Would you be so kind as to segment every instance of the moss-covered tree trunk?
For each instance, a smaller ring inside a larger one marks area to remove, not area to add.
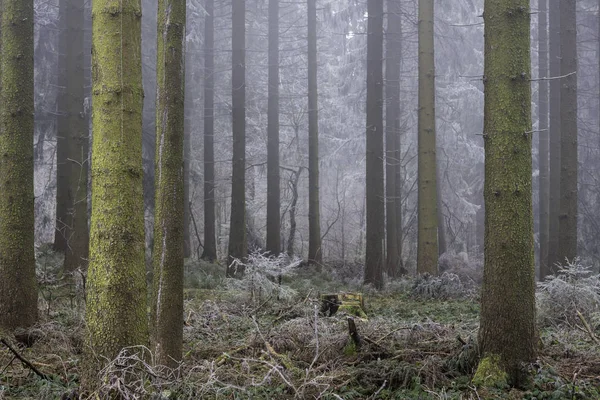
[[[320,222],[319,177],[319,152],[318,129],[318,95],[317,72],[318,68],[317,61],[317,31],[316,0],[307,0],[308,26],[308,98],[308,118],[309,162],[308,166],[309,180],[309,242],[308,259],[309,263],[314,263],[319,264],[322,260],[322,250]]]
[[[214,142],[214,0],[207,0],[205,3],[205,17],[204,60],[205,64],[204,73],[204,180],[204,247],[202,258],[209,261],[213,261],[217,259],[216,239],[215,198],[215,177]]]
[[[281,248],[280,183],[279,136],[279,0],[269,0],[269,32],[268,39],[269,43],[268,56],[269,67],[268,80],[268,130],[267,186],[267,222],[266,249],[273,255],[279,255]]]
[[[485,102],[484,114],[485,174],[484,194],[485,204],[485,234],[484,277],[482,290],[479,344],[483,357],[475,378],[478,384],[496,384],[503,380],[515,385],[522,385],[524,377],[523,364],[535,359],[536,351],[535,306],[535,281],[533,248],[531,99],[530,78],[530,12],[528,0],[499,0],[486,2],[484,11],[485,31],[485,59],[484,68]],[[503,372],[489,377],[488,372],[495,369]]]
[[[559,246],[558,261],[565,264],[565,260],[573,260],[577,255],[578,176],[577,97],[577,51],[576,0],[561,0],[560,5],[561,31],[560,46],[561,50],[560,67],[561,80],[560,97],[561,112],[560,123],[561,136],[560,143],[560,197],[559,220]]]
[[[61,21],[59,67],[59,84],[61,92],[58,98],[59,115],[57,119],[57,212],[54,248],[65,253],[64,272],[71,272],[80,267],[86,268],[88,258],[89,240],[87,200],[88,172],[88,145],[89,141],[88,128],[88,115],[84,109],[85,85],[83,58],[84,48],[83,41],[84,3],[80,0],[61,0],[59,4]]]
[[[433,22],[434,10],[434,0],[419,0],[419,11],[418,30],[419,52],[418,60],[419,68],[418,141],[418,234],[417,273],[438,274],[438,225],[437,202],[436,153],[435,106],[435,82]]]
[[[538,103],[539,129],[538,141],[539,145],[539,238],[540,245],[539,262],[539,276],[542,280],[548,272],[548,250],[549,220],[549,142],[548,99],[549,93],[547,80],[541,80],[539,83],[539,99]],[[539,0],[539,8],[538,27],[539,37],[538,66],[539,77],[544,78],[548,76],[548,29],[547,0]]]
[[[385,37],[386,47],[385,61],[386,65],[385,94],[386,116],[385,137],[386,169],[386,269],[388,276],[395,277],[400,273],[401,262],[398,235],[398,224],[401,224],[401,215],[398,215],[398,203],[402,202],[398,195],[399,190],[396,186],[398,182],[397,176],[400,159],[399,149],[400,135],[400,83],[401,41],[401,6],[399,0],[387,0],[387,29]]]
[[[383,0],[368,0],[367,56],[366,147],[366,233],[365,284],[372,284],[377,288],[381,288],[383,284],[384,251],[383,246],[385,238],[384,198],[383,137],[383,73],[382,69],[383,51]]]
[[[0,330],[5,329],[11,330],[17,327],[28,327],[37,321],[37,286],[34,255],[34,201],[33,178],[33,148],[34,114],[33,53],[34,46],[33,31],[33,0],[0,0],[0,201]]]
[[[246,98],[245,67],[245,0],[237,0],[232,2],[232,116],[233,138],[232,181],[230,226],[228,252],[229,256],[227,272],[227,276],[243,275],[243,268],[232,265],[234,259],[244,259],[247,254],[245,197],[245,170],[246,166],[245,143],[245,102]]]
[[[84,387],[91,388],[95,383],[95,375],[106,360],[115,357],[123,347],[148,344],[148,328],[146,302],[146,274],[144,248],[144,210],[142,180],[142,112],[143,94],[141,68],[141,6],[139,0],[94,0],[92,7],[92,59],[93,141],[91,167],[92,175],[92,206],[86,318],[87,330]]]
[[[158,4],[157,25],[157,56],[156,141],[154,242],[153,261],[153,304],[152,318],[153,324],[152,335],[156,363],[175,367],[182,356],[183,326],[183,253],[184,177],[183,173],[184,129],[185,28],[186,18],[186,4],[180,0],[160,0]]]
[[[559,221],[560,193],[560,152],[561,122],[560,111],[561,107],[560,103],[561,79],[554,79],[549,82],[549,119],[550,121],[549,132],[549,215],[548,256],[547,267],[542,275],[540,274],[541,279],[545,276],[557,272],[556,263],[561,261],[558,258],[558,251],[559,245],[558,241]],[[560,21],[561,19],[558,1],[549,1],[549,74],[552,78],[560,76]]]

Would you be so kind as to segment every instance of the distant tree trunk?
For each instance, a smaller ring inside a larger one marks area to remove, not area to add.
[[[157,92],[156,105],[157,115],[155,184],[156,190],[155,202],[153,268],[154,289],[152,301],[153,337],[153,347],[157,364],[175,367],[182,358],[183,326],[183,259],[184,234],[182,229],[184,210],[184,138],[185,52],[186,3],[179,0],[160,0],[158,4],[157,25]]]
[[[549,115],[550,121],[549,142],[549,228],[547,268],[543,276],[557,273],[556,263],[561,262],[558,257],[559,240],[558,236],[559,228],[560,184],[561,118],[560,114],[561,106],[560,98],[561,92],[561,79],[552,79],[549,84],[550,91],[549,96]],[[560,77],[560,35],[560,28],[561,18],[558,1],[549,1],[549,73],[551,77]]]
[[[560,2],[561,30],[560,46],[561,50],[560,71],[562,77],[560,90],[561,120],[560,129],[561,133],[560,150],[560,192],[558,261],[564,264],[565,260],[573,260],[577,255],[578,174],[577,99],[577,55],[576,0],[564,0]]]
[[[419,21],[418,25],[419,47],[419,95],[418,118],[418,238],[417,273],[428,273],[434,275],[438,273],[438,225],[437,202],[436,153],[435,106],[435,78],[433,30],[434,0],[419,0]]]
[[[383,245],[385,237],[384,202],[383,135],[383,75],[382,70],[383,48],[383,2],[379,0],[368,0],[367,55],[367,92],[366,151],[366,233],[365,284],[371,284],[378,288],[383,288]]]
[[[247,256],[245,201],[245,86],[245,0],[232,1],[232,110],[233,144],[231,210],[229,239],[227,276],[231,277],[235,275],[239,276],[243,275],[243,268],[234,269],[230,267],[234,259],[243,259]]]
[[[82,385],[87,391],[98,386],[97,373],[104,364],[115,357],[123,347],[148,344],[148,334],[144,226],[143,170],[142,165],[142,114],[143,96],[141,64],[141,8],[139,0],[123,0],[117,4],[110,0],[94,0],[92,7],[92,72],[92,91],[94,110],[92,117],[94,139],[92,147],[92,201],[89,269],[87,282],[86,325],[87,330],[85,362]]]
[[[269,0],[269,44],[268,63],[269,67],[268,82],[268,148],[267,183],[268,187],[267,192],[267,233],[266,248],[270,255],[278,255],[281,250],[281,238],[280,193],[279,148],[279,0]]]
[[[385,58],[386,64],[385,92],[386,102],[386,200],[386,239],[387,243],[386,264],[386,270],[389,277],[396,277],[399,273],[400,261],[398,233],[398,224],[401,217],[397,214],[398,208],[397,203],[402,201],[398,195],[399,191],[396,186],[398,182],[397,176],[400,159],[399,149],[400,135],[400,67],[402,46],[401,41],[401,6],[399,0],[387,0],[387,17],[386,50]]]
[[[490,379],[487,375],[491,364],[507,373],[509,385],[519,386],[525,383],[527,371],[522,367],[535,359],[537,345],[535,323],[535,276],[533,246],[532,175],[531,107],[530,70],[530,15],[529,0],[498,0],[486,2],[484,10],[485,34],[485,61],[484,65],[485,87],[484,126],[485,160],[485,175],[484,194],[486,210],[484,276],[482,291],[479,337],[480,352],[483,356],[473,381],[484,383]]]
[[[297,224],[296,221],[296,210],[298,198],[298,183],[302,169],[300,167],[297,172],[292,170],[289,182],[290,188],[292,192],[292,200],[290,205],[289,212],[290,227],[289,236],[287,248],[287,253],[291,258],[294,254],[294,249],[296,229]]]
[[[317,81],[317,30],[316,7],[316,0],[307,0],[308,18],[308,119],[309,153],[309,241],[308,262],[311,263],[321,264],[322,258],[320,219],[319,190],[319,154],[318,131],[318,104]]]
[[[549,206],[549,136],[548,128],[549,124],[548,117],[548,80],[541,80],[539,83],[539,100],[538,104],[539,110],[539,171],[539,239],[540,243],[539,266],[540,264],[539,274],[540,280],[543,280],[548,273]],[[539,77],[542,78],[548,77],[548,41],[547,0],[539,0],[539,13],[538,21],[539,43],[538,59],[539,67]]]
[[[2,158],[0,165],[0,278],[0,330],[12,330],[18,327],[29,327],[37,321],[37,285],[34,254],[34,198],[33,177],[34,173],[33,158],[34,110],[34,72],[33,59],[34,41],[33,0],[1,0],[0,5],[0,151]]]
[[[58,97],[58,107],[60,112],[57,121],[57,228],[55,232],[55,249],[65,253],[64,272],[71,272],[80,267],[85,268],[87,263],[89,242],[87,201],[88,171],[88,118],[84,106],[85,91],[83,35],[84,13],[83,2],[76,0],[61,0],[59,7],[61,21],[59,67],[61,93]]]
[[[205,21],[204,54],[205,54],[204,83],[204,247],[202,258],[209,261],[213,261],[217,259],[216,240],[215,197],[215,174],[214,151],[214,0],[206,0],[205,5],[206,16]],[[242,108],[244,99],[242,97]],[[244,183],[244,176],[241,182]],[[242,80],[244,75],[242,70]],[[245,169],[244,164],[241,169]],[[236,98],[236,102],[240,100]]]

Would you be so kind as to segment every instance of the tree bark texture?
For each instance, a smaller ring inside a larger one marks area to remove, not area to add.
[[[267,184],[267,233],[266,248],[270,255],[277,256],[281,250],[281,223],[280,208],[279,133],[279,0],[269,0],[268,66],[268,124],[267,129],[268,133]]]
[[[560,5],[561,30],[560,45],[561,49],[560,68],[561,79],[560,96],[560,111],[561,115],[560,122],[561,135],[560,144],[560,193],[558,262],[563,263],[573,260],[577,255],[578,174],[577,101],[577,53],[576,0],[561,0]]]
[[[92,119],[94,136],[91,161],[92,181],[92,206],[90,240],[90,257],[87,287],[86,323],[87,327],[85,370],[83,374],[84,388],[93,388],[97,383],[97,373],[104,363],[117,355],[123,347],[148,344],[148,333],[144,229],[143,172],[142,163],[142,115],[143,95],[141,65],[141,5],[139,0],[95,0],[92,7],[92,97],[94,108]]]
[[[401,40],[401,5],[399,0],[387,0],[387,28],[385,40],[386,46],[385,60],[386,64],[385,90],[386,120],[385,133],[386,155],[386,250],[386,270],[389,277],[396,277],[400,273],[401,261],[398,236],[398,226],[401,222],[402,215],[398,215],[398,204],[401,200],[397,186],[398,181],[397,177],[400,160],[400,69],[402,45]]]
[[[557,270],[556,263],[561,261],[558,258],[558,249],[560,194],[560,184],[561,118],[560,112],[561,108],[560,96],[561,92],[561,79],[554,79],[549,81],[549,117],[550,121],[549,136],[549,227],[547,268],[543,275],[555,274]],[[549,76],[554,77],[560,76],[560,59],[561,55],[560,46],[560,27],[561,19],[558,1],[549,1]]]
[[[205,5],[205,22],[204,53],[205,57],[204,80],[204,247],[202,258],[209,261],[217,260],[216,237],[215,196],[214,129],[214,0],[206,0]]]
[[[379,0],[368,0],[367,64],[367,91],[366,148],[366,233],[365,284],[372,284],[377,288],[383,287],[383,246],[385,238],[384,199],[384,179],[383,156],[384,145],[383,120],[383,73],[382,69],[383,51],[383,2]]]
[[[549,137],[548,126],[549,128],[548,111],[549,89],[548,80],[539,80],[539,97],[538,104],[539,126],[538,140],[539,146],[539,236],[540,246],[539,261],[540,271],[539,275],[541,281],[548,273],[549,208]],[[548,77],[548,23],[547,0],[539,0],[538,28],[539,36],[539,49],[538,53],[539,77],[544,78]]]
[[[316,0],[307,0],[308,26],[308,123],[309,149],[309,243],[308,262],[313,263],[320,264],[322,260],[322,250],[320,222],[319,181],[319,153],[318,130],[318,103],[317,80],[317,31]]]
[[[33,55],[34,43],[33,0],[0,0],[0,154],[0,226],[0,314],[0,329],[12,330],[18,327],[29,327],[37,321],[37,285],[34,254],[34,198],[33,175],[34,91],[34,74]]]
[[[434,0],[419,0],[419,19],[418,24],[419,54],[418,58],[419,68],[418,143],[418,236],[417,273],[428,273],[434,275],[438,273],[438,226],[437,203],[436,151],[435,108],[435,80],[433,23],[434,9]]]
[[[83,31],[84,27],[84,6],[81,0],[61,0],[59,6],[61,30],[59,36],[60,47],[59,64],[59,85],[61,89],[58,99],[59,114],[57,118],[57,211],[54,247],[65,254],[64,268],[65,272],[73,272],[79,267],[86,268],[89,247],[88,213],[87,206],[89,126],[87,113],[84,109],[85,92]]]
[[[228,256],[229,254],[227,276],[243,275],[243,269],[237,268],[237,271],[230,267],[234,259],[243,260],[247,254],[246,227],[245,198],[245,105],[246,94],[245,71],[245,0],[237,0],[232,2],[232,110],[233,142],[231,209]]]
[[[153,337],[155,359],[158,364],[175,367],[182,356],[183,328],[183,257],[184,236],[182,231],[184,210],[184,132],[185,50],[186,3],[180,0],[160,0],[158,4],[157,25],[157,67],[156,130],[155,203],[153,268]]]
[[[485,201],[484,277],[482,291],[479,339],[480,350],[484,357],[480,365],[498,358],[500,366],[507,374],[509,383],[518,386],[524,382],[526,371],[522,370],[522,364],[535,360],[536,350],[535,307],[535,280],[533,244],[531,100],[530,77],[530,9],[528,0],[498,0],[486,2],[484,11],[485,33],[484,79],[485,85],[484,127],[485,167],[484,197]]]

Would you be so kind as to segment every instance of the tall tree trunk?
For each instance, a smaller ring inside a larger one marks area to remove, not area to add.
[[[65,253],[64,272],[72,272],[81,266],[85,268],[88,257],[89,239],[87,201],[88,169],[88,118],[84,106],[85,91],[83,30],[84,18],[84,4],[77,0],[60,0],[59,10],[61,22],[59,66],[60,86],[62,91],[58,97],[58,106],[60,113],[57,119],[57,228],[55,232],[55,249]]]
[[[33,0],[1,0],[0,5],[0,151],[3,157],[0,166],[0,277],[0,330],[31,326],[37,319],[37,283],[35,271],[34,244],[33,136],[34,130],[34,76],[33,55],[34,43]]]
[[[418,26],[419,48],[419,94],[418,117],[418,236],[417,273],[428,273],[434,275],[438,273],[438,226],[437,203],[436,152],[435,108],[435,80],[433,23],[434,9],[434,0],[419,0],[419,21]]]
[[[565,260],[573,260],[577,255],[578,170],[577,105],[577,55],[576,0],[564,0],[560,2],[561,30],[560,45],[561,49],[560,70],[561,77],[560,99],[561,111],[560,170],[560,192],[558,261],[564,264]]]
[[[550,91],[549,96],[549,116],[550,120],[549,141],[549,228],[547,269],[542,276],[557,273],[556,263],[561,262],[558,257],[558,249],[560,194],[560,156],[561,118],[560,114],[561,106],[560,98],[561,92],[561,79],[552,79],[549,84]],[[561,18],[558,1],[549,1],[549,73],[551,77],[560,77],[560,59],[561,55],[560,46],[560,28]]]
[[[549,228],[549,135],[548,128],[549,124],[548,117],[548,98],[549,96],[547,80],[539,80],[539,99],[538,103],[539,111],[539,172],[539,239],[540,243],[539,264],[540,268],[539,276],[541,281],[548,273],[548,250]],[[539,78],[546,78],[548,75],[548,41],[547,0],[539,0],[539,13],[538,21],[539,43],[538,59],[539,69]]]
[[[308,125],[309,147],[309,164],[308,168],[309,174],[309,241],[308,262],[313,263],[320,264],[322,259],[319,194],[319,153],[318,130],[318,104],[317,81],[317,33],[316,0],[307,0],[308,26]]]
[[[152,302],[153,336],[153,345],[156,363],[175,367],[182,356],[183,328],[183,257],[184,236],[182,231],[184,210],[184,125],[185,59],[184,52],[185,46],[186,4],[180,0],[160,0],[158,4],[157,25],[157,85],[156,108],[157,113],[155,185],[156,189],[155,203],[153,267],[154,290]]]
[[[383,246],[385,235],[384,226],[384,195],[383,142],[383,75],[382,70],[383,48],[383,2],[379,0],[368,0],[367,67],[367,91],[366,150],[366,233],[365,284],[372,284],[377,288],[383,288]]]
[[[87,291],[86,324],[87,330],[85,364],[83,375],[83,388],[92,389],[97,385],[97,373],[105,362],[115,357],[123,347],[148,344],[148,335],[144,227],[142,148],[142,115],[143,95],[141,65],[141,6],[139,0],[122,0],[120,4],[110,0],[94,0],[92,7],[92,99],[94,106],[92,120],[94,136],[91,161],[92,181],[92,203],[90,241],[90,255]]]
[[[214,129],[214,0],[206,0],[205,5],[206,16],[205,21],[204,53],[205,57],[204,82],[204,247],[202,258],[209,261],[213,261],[217,259],[216,240],[215,196]]]
[[[398,208],[397,203],[402,201],[398,195],[399,191],[396,186],[398,182],[397,176],[400,159],[399,149],[400,135],[400,67],[402,46],[401,41],[401,6],[399,0],[387,0],[387,16],[386,53],[385,57],[386,63],[385,94],[386,98],[386,181],[386,241],[387,245],[386,262],[386,269],[388,276],[395,277],[399,274],[400,258],[398,235],[398,226],[401,216],[397,215]]]
[[[268,187],[267,192],[267,232],[266,249],[273,255],[278,255],[281,250],[281,238],[280,193],[279,148],[279,0],[269,0],[269,43],[268,62],[269,66],[268,83],[268,148],[267,183]]]
[[[531,102],[530,75],[530,15],[529,0],[498,0],[486,2],[484,10],[485,34],[485,61],[484,65],[485,87],[484,126],[485,160],[485,176],[484,193],[486,214],[485,233],[484,277],[482,290],[479,338],[480,351],[484,355],[474,379],[477,384],[491,383],[487,375],[491,364],[506,372],[509,384],[518,386],[525,383],[527,372],[522,366],[535,359],[537,345],[535,323],[535,274],[533,248],[532,175]]]
[[[232,266],[234,259],[244,259],[247,255],[246,232],[245,197],[245,90],[246,86],[245,79],[245,0],[237,0],[232,2],[232,106],[233,148],[232,171],[231,213],[228,254],[229,256],[227,272],[227,276],[243,275],[243,268]]]

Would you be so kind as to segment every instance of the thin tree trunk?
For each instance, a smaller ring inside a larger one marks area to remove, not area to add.
[[[540,280],[543,280],[548,273],[548,250],[549,228],[549,165],[548,98],[549,96],[547,79],[539,81],[539,100],[538,104],[539,110],[539,172],[539,233],[540,249],[539,260],[540,270],[539,274]],[[539,64],[539,77],[544,78],[548,76],[548,41],[547,0],[539,0],[539,15],[538,20],[539,42],[538,60]]]
[[[59,64],[61,81],[58,85],[64,88],[58,99],[60,112],[57,123],[57,226],[54,245],[56,250],[65,252],[64,270],[69,273],[80,267],[86,268],[89,244],[87,201],[88,169],[88,117],[84,109],[85,83],[83,60],[84,49],[83,40],[84,8],[83,2],[75,0],[61,0],[60,5],[61,23]]]
[[[296,229],[297,224],[296,221],[296,210],[298,198],[298,184],[299,178],[302,170],[300,167],[296,173],[296,171],[292,171],[289,182],[290,188],[292,191],[292,199],[291,204],[289,209],[289,213],[290,227],[287,251],[288,256],[292,257],[294,254],[294,249]]]
[[[232,116],[233,140],[231,211],[228,254],[229,258],[227,272],[227,276],[243,276],[243,268],[230,268],[235,259],[243,260],[247,254],[246,231],[245,198],[245,93],[246,84],[245,79],[245,0],[237,0],[232,2]]]
[[[433,0],[419,0],[419,22],[418,26],[419,46],[419,91],[418,124],[418,237],[417,273],[438,274],[438,226],[437,203],[436,152],[435,108],[435,76],[433,28],[434,4]]]
[[[437,186],[436,195],[437,216],[438,224],[438,255],[446,254],[447,248],[447,240],[445,220],[443,209],[442,187],[441,180],[438,188]],[[436,167],[437,177],[441,176],[439,169],[439,161],[436,160]]]
[[[384,200],[383,135],[383,75],[382,70],[383,48],[383,2],[379,0],[368,0],[367,57],[367,91],[366,150],[366,231],[365,284],[371,284],[378,288],[383,288],[383,245],[385,237]]]
[[[11,331],[18,327],[29,327],[37,321],[37,285],[34,254],[34,199],[33,178],[34,172],[33,157],[34,111],[34,68],[33,64],[34,50],[33,0],[1,0],[0,5],[0,151],[2,158],[0,165],[0,278],[0,330]]]
[[[309,241],[308,263],[321,264],[322,258],[320,219],[319,190],[319,154],[318,131],[318,103],[317,80],[317,30],[316,7],[316,0],[307,0],[308,24],[308,124],[309,146]]]
[[[507,373],[509,385],[521,386],[526,382],[528,373],[525,366],[535,359],[537,346],[535,322],[535,274],[533,248],[532,175],[532,146],[531,131],[530,48],[530,15],[529,0],[499,0],[486,2],[484,10],[485,34],[485,96],[484,119],[485,167],[484,197],[486,209],[484,275],[482,291],[479,337],[480,352],[483,356],[474,378],[475,384],[489,384],[500,383],[501,375],[489,378],[488,373],[498,368]]]
[[[216,240],[215,197],[215,174],[214,151],[214,0],[206,0],[205,5],[206,16],[205,21],[204,54],[205,54],[204,85],[204,247],[202,258],[209,261],[213,261],[217,259]]]
[[[549,225],[548,256],[547,269],[543,275],[555,274],[557,270],[556,263],[561,262],[558,257],[559,241],[558,243],[560,196],[560,164],[561,160],[560,156],[561,118],[560,114],[561,106],[560,98],[561,92],[561,79],[552,79],[549,84],[550,91],[549,98],[549,116],[550,120],[549,141]],[[560,76],[560,59],[561,55],[560,50],[560,28],[561,18],[558,1],[549,1],[549,73],[551,77],[556,77]]]
[[[560,192],[558,261],[563,263],[567,260],[573,260],[577,255],[577,243],[578,181],[577,94],[577,55],[576,0],[562,0],[560,4],[561,26],[561,35],[560,44],[561,50],[560,73],[565,77],[561,79],[560,100],[561,107],[560,174]]]
[[[85,390],[93,390],[98,384],[97,374],[104,364],[115,357],[124,347],[148,344],[148,333],[144,228],[144,212],[142,150],[142,111],[143,99],[141,55],[141,6],[139,0],[124,0],[117,4],[110,0],[94,0],[92,7],[92,36],[92,97],[94,108],[92,119],[94,137],[92,149],[92,206],[90,240],[90,256],[87,286],[86,329],[86,349],[82,385]]]
[[[388,276],[395,277],[399,274],[400,258],[398,244],[398,226],[399,220],[397,203],[402,201],[398,195],[399,191],[396,186],[398,182],[397,176],[400,159],[399,152],[400,130],[400,67],[402,46],[401,41],[401,8],[399,0],[387,0],[387,21],[386,44],[386,74],[385,85],[386,107],[386,230],[387,249],[386,258],[386,269]]]
[[[278,255],[281,250],[281,234],[280,197],[279,144],[279,0],[269,0],[269,42],[268,61],[269,65],[268,82],[268,125],[267,129],[268,133],[267,184],[267,232],[266,249],[273,255]]]
[[[182,230],[184,209],[187,205],[184,201],[184,134],[185,50],[186,4],[179,0],[159,0],[157,19],[157,90],[156,107],[157,115],[155,180],[156,184],[153,265],[154,290],[152,300],[153,342],[156,364],[176,367],[182,356],[183,330],[183,289],[184,235]]]

